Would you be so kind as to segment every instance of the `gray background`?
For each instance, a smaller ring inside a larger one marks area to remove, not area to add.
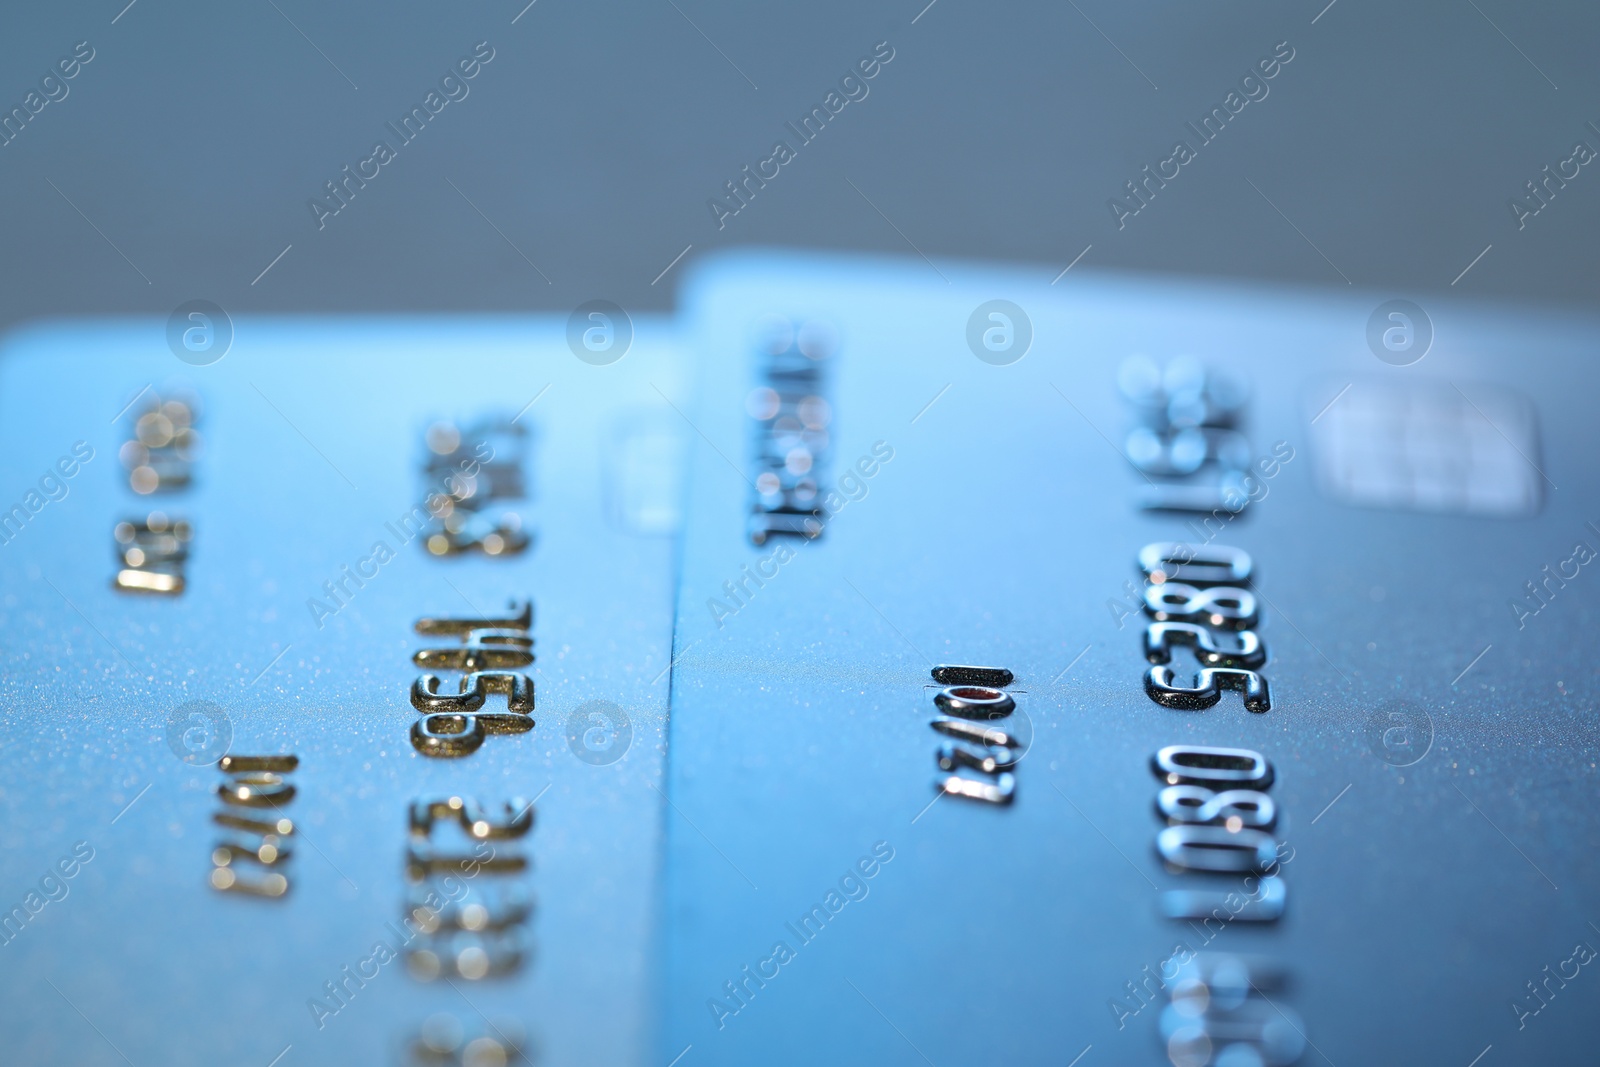
[[[682,264],[651,285],[672,259],[743,243],[1023,260],[1051,278],[1087,248],[1083,266],[1264,277],[1419,295],[1444,289],[1486,249],[1453,291],[1579,301],[1591,295],[1596,274],[1591,166],[1519,233],[1506,201],[1583,137],[1600,148],[1593,53],[1600,9],[1476,0],[1394,5],[1365,0],[1124,6],[1102,0],[998,7],[962,0],[744,5],[707,0],[525,1],[319,5],[300,0],[247,0],[228,6],[160,0],[94,0],[90,3],[14,6],[0,20],[0,106],[9,111],[72,44],[88,39],[97,56],[0,156],[5,256],[0,265],[0,325],[43,314],[168,313],[182,301],[206,297],[233,311],[564,310],[601,296],[635,309],[668,308]],[[705,201],[824,95],[855,60],[886,38],[897,52],[862,102],[851,105],[721,232]],[[306,202],[483,39],[496,49],[495,61],[320,233]],[[1119,233],[1105,203],[1284,39],[1297,57],[1157,199]]]

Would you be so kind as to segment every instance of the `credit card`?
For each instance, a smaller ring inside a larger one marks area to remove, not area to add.
[[[675,641],[666,848],[663,1063],[898,1063],[1212,1064],[1581,1062],[1594,1039],[1597,862],[1592,583],[1600,520],[1590,415],[1600,318],[1564,310],[1397,296],[928,262],[746,253],[703,264],[687,291],[684,321],[701,356]]]
[[[5,731],[0,780],[5,1061],[31,1064],[638,1063],[653,1049],[654,954],[678,493],[684,372],[669,322],[596,306],[579,316],[457,319],[242,319],[201,308],[161,321],[42,325],[10,337],[0,361],[0,426],[10,458],[0,562],[5,578]]]

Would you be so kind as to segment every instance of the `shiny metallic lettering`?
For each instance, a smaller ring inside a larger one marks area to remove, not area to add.
[[[1198,659],[1207,666],[1253,668],[1263,665],[1266,660],[1266,652],[1259,638],[1252,630],[1237,631],[1232,637],[1239,647],[1232,649],[1223,647],[1209,629],[1192,623],[1170,622],[1157,622],[1149,625],[1146,630],[1144,648],[1146,659],[1154,664],[1167,664],[1171,662],[1171,646],[1180,645],[1194,648]]]
[[[1266,680],[1255,671],[1232,668],[1202,668],[1193,685],[1178,684],[1171,667],[1159,665],[1151,667],[1145,676],[1145,688],[1148,695],[1163,706],[1184,710],[1202,710],[1218,704],[1224,689],[1242,692],[1245,709],[1262,714],[1271,709],[1270,694]]]
[[[1255,830],[1232,830],[1225,827],[1185,825],[1167,827],[1156,835],[1156,846],[1160,857],[1173,871],[1196,871],[1212,873],[1262,873],[1274,865],[1277,858],[1277,841],[1270,834]]]
[[[1180,582],[1168,581],[1147,586],[1144,592],[1144,611],[1158,622],[1182,622],[1203,624],[1217,629],[1240,630],[1253,628],[1260,619],[1257,597],[1247,589],[1231,586],[1200,587]]]
[[[119,567],[113,581],[113,588],[125,592],[181,595],[186,587],[185,566],[189,556],[189,546],[193,533],[190,523],[183,519],[171,519],[163,512],[151,512],[143,520],[123,520],[113,530]]]
[[[1210,825],[1225,826],[1231,830],[1246,828],[1268,831],[1276,824],[1276,805],[1266,793],[1253,790],[1226,790],[1218,792],[1196,785],[1172,785],[1161,790],[1157,798],[1157,810],[1171,824]]]
[[[1276,778],[1271,763],[1260,753],[1249,749],[1185,745],[1175,745],[1161,748],[1152,759],[1153,772],[1169,784],[1186,784],[1266,790]]]
[[[975,720],[990,720],[1009,716],[1015,709],[1015,699],[1003,690],[985,686],[952,686],[938,691],[934,696],[935,705],[945,714]]]
[[[249,756],[223,756],[217,763],[226,780],[217,787],[217,794],[227,807],[214,813],[213,822],[229,831],[219,838],[211,853],[212,868],[208,881],[216,891],[273,899],[284,897],[292,883],[280,868],[293,856],[287,840],[296,833],[292,820],[281,815],[256,814],[260,808],[275,809],[293,800],[297,788],[284,777],[298,767],[298,758],[292,754]],[[234,810],[241,807],[255,810],[246,813]]]
[[[422,544],[432,556],[453,556],[476,552],[493,558],[521,554],[532,542],[519,509],[495,502],[527,497],[527,480],[523,466],[527,427],[510,418],[493,415],[465,428],[446,422],[431,425],[426,435],[429,457],[424,470],[430,492],[426,508],[431,520],[423,530]]]
[[[950,686],[969,685],[984,686],[992,688],[1003,688],[1012,684],[1014,676],[1010,670],[1003,668],[948,664],[936,666],[932,670],[933,680],[941,685]]]
[[[836,346],[832,329],[822,324],[809,322],[797,327],[786,319],[769,322],[761,340],[763,365],[760,384],[746,397],[746,411],[751,421],[756,474],[746,533],[753,544],[760,545],[773,535],[815,539],[822,534],[829,512],[824,505],[824,483],[831,460],[831,408],[825,397],[824,369]]]
[[[425,636],[455,636],[460,643],[420,650],[412,656],[416,665],[462,672],[454,693],[440,692],[445,680],[435,673],[419,674],[410,689],[412,707],[425,714],[411,725],[412,746],[427,756],[456,759],[478,750],[487,735],[523,733],[534,728],[535,686],[529,675],[517,671],[485,668],[526,666],[533,661],[532,603],[512,601],[508,616],[496,618],[425,617],[414,624],[417,632]],[[490,695],[505,697],[505,711],[483,712]]]
[[[972,771],[985,777],[977,780],[954,772],[934,782],[941,794],[1006,806],[1015,798],[1016,778],[1012,772],[1026,749],[1009,731],[983,724],[1011,716],[1017,707],[1013,696],[993,683],[1013,681],[1013,673],[1005,668],[943,665],[932,668],[933,680],[947,684],[933,695],[934,704],[945,715],[930,722],[930,728],[955,740],[941,744],[935,751],[935,762],[942,772]]]
[[[410,841],[405,853],[405,872],[411,884],[406,903],[406,923],[418,929],[417,943],[408,946],[404,955],[410,974],[421,982],[458,978],[474,981],[509,975],[522,969],[530,954],[525,927],[533,912],[532,898],[519,883],[499,881],[525,872],[529,865],[525,853],[498,849],[491,842],[523,838],[531,832],[535,819],[533,802],[516,796],[493,808],[474,799],[448,794],[417,798],[409,804],[407,818]],[[476,842],[470,852],[451,852],[434,846],[433,833],[441,823],[456,825],[466,838]]]
[[[1245,585],[1251,581],[1253,565],[1250,555],[1242,550],[1218,544],[1190,544],[1178,542],[1157,542],[1145,546],[1138,552],[1138,563],[1148,580],[1157,585],[1170,581],[1181,582],[1192,586]]]
[[[998,775],[993,783],[971,780],[954,774],[935,783],[946,794],[996,804],[1010,804],[1014,798],[1016,786],[1014,774],[1006,772]]]

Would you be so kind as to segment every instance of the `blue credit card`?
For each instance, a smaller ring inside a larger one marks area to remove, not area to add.
[[[678,603],[666,833],[665,1011],[660,1057],[694,1064],[763,1062],[1272,1064],[1446,1062],[1580,1062],[1592,1040],[1585,962],[1595,956],[1596,820],[1586,798],[1596,757],[1587,565],[1600,543],[1588,400],[1600,323],[1594,316],[1386,296],[899,261],[749,254],[715,260],[693,279],[684,313],[702,354]]]
[[[672,570],[684,373],[669,322],[581,322],[572,346],[564,319],[238,320],[225,359],[193,367],[174,358],[158,321],[42,326],[12,338],[0,362],[0,430],[12,459],[0,566],[5,576],[5,742],[0,786],[6,1063],[647,1063],[672,617]]]

